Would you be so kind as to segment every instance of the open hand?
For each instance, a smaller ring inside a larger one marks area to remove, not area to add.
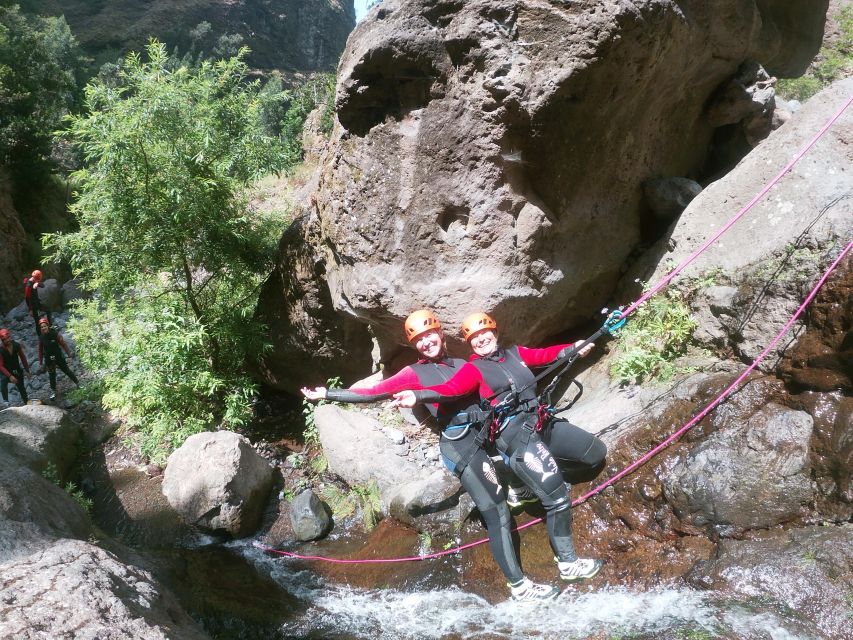
[[[390,406],[394,407],[411,408],[417,404],[417,400],[414,392],[410,390],[405,390],[395,393],[393,396],[393,400],[390,402]]]
[[[584,357],[588,355],[596,345],[592,342],[588,343],[582,340],[573,345],[577,352],[579,356]]]
[[[320,386],[312,389],[305,387],[301,388],[302,393],[308,400],[314,401],[328,398],[327,397],[327,388]]]

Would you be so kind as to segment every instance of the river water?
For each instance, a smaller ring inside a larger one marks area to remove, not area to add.
[[[659,588],[644,592],[633,592],[623,588],[605,587],[597,591],[581,593],[568,586],[555,601],[530,605],[505,601],[492,605],[484,599],[456,588],[363,589],[329,582],[293,560],[268,555],[243,540],[225,545],[230,551],[243,557],[261,573],[269,576],[300,603],[275,635],[283,639],[347,639],[376,638],[421,640],[467,638],[498,639],[532,638],[569,640],[576,639],[616,640],[639,639],[703,640],[722,639],[762,640],[803,640],[822,637],[808,633],[793,611],[776,611],[768,603],[727,600],[714,594],[682,588]]]

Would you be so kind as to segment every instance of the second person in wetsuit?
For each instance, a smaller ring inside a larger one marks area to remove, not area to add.
[[[478,400],[476,394],[468,394],[448,403],[426,405],[441,430],[440,449],[446,465],[457,477],[476,505],[487,527],[490,548],[499,567],[506,577],[514,600],[537,600],[554,598],[560,592],[556,587],[534,583],[525,577],[520,567],[511,538],[511,518],[506,502],[506,494],[491,459],[477,437],[480,431]],[[405,321],[406,338],[422,357],[418,362],[404,368],[393,376],[371,387],[342,390],[320,387],[313,389],[302,388],[303,395],[312,400],[326,399],[351,403],[362,403],[391,398],[394,393],[406,389],[421,389],[448,381],[466,364],[465,360],[448,357],[440,322],[430,310],[420,310],[411,314]]]
[[[0,329],[0,393],[4,403],[8,403],[8,382],[16,385],[24,405],[28,403],[28,397],[24,380],[24,369],[28,378],[31,374],[28,361],[21,345],[12,339],[9,329]]]
[[[457,398],[476,392],[481,400],[489,400],[493,406],[502,408],[496,415],[499,420],[495,435],[495,447],[508,458],[510,469],[536,494],[546,512],[546,524],[552,547],[556,555],[560,577],[570,583],[593,577],[599,572],[603,564],[602,560],[578,558],[573,544],[571,525],[571,498],[555,457],[540,436],[540,422],[535,377],[529,367],[544,366],[555,360],[571,348],[576,348],[581,356],[587,355],[594,345],[581,343],[558,345],[544,349],[534,349],[518,346],[505,349],[498,346],[496,322],[484,312],[469,315],[463,322],[462,332],[475,354],[448,382],[422,390],[413,389],[394,394],[396,406],[411,407],[418,403],[452,402]],[[590,452],[570,447],[564,454],[581,462],[588,458]],[[591,449],[607,450],[592,443]]]
[[[61,370],[79,387],[78,379],[68,366],[63,353],[71,357],[71,352],[66,342],[55,328],[51,326],[49,320],[43,316],[39,321],[39,363],[44,363],[48,370],[52,393],[49,399],[54,400],[57,394],[56,377],[56,367]]]

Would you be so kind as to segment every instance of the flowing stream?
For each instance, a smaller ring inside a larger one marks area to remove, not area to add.
[[[280,626],[278,637],[295,639],[354,639],[358,638],[429,639],[479,638],[488,639],[532,638],[572,640],[592,638],[605,640],[634,639],[710,640],[714,639],[771,640],[802,640],[819,637],[809,634],[792,611],[774,611],[766,605],[728,601],[710,593],[680,588],[661,588],[646,592],[632,592],[626,589],[606,587],[592,593],[579,593],[569,586],[556,600],[546,603],[520,605],[507,601],[491,604],[482,598],[456,588],[364,589],[326,582],[310,570],[295,567],[295,561],[268,555],[243,540],[224,545],[246,559],[261,573],[269,576],[300,603],[293,616]]]

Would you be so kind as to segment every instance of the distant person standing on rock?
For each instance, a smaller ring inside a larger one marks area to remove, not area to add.
[[[34,320],[37,338],[40,335],[39,321],[42,309],[40,299],[38,294],[41,287],[42,287],[43,275],[41,271],[37,269],[32,272],[31,276],[24,279],[24,295],[26,304],[30,314]],[[48,319],[52,324],[52,319],[49,309],[45,306],[44,311]]]
[[[13,340],[8,329],[0,329],[0,393],[4,403],[8,404],[8,385],[10,381],[16,385],[24,405],[28,403],[28,397],[23,377],[25,369],[27,378],[31,377],[30,367],[25,354],[20,344]]]
[[[79,382],[77,378],[67,365],[63,352],[70,357],[74,357],[67,344],[55,327],[51,326],[50,321],[43,316],[39,321],[40,332],[39,337],[39,360],[40,366],[44,362],[48,370],[52,392],[50,399],[55,399],[57,394],[56,381],[56,368],[59,367],[79,388]]]

